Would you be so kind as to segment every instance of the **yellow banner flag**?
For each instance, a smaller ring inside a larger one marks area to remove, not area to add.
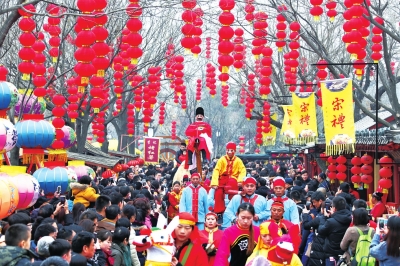
[[[263,146],[273,146],[275,145],[276,137],[276,131],[277,131],[276,127],[270,124],[268,128],[264,130],[264,127],[263,130],[263,134],[262,132],[263,138]],[[271,119],[276,120],[277,120],[277,113],[276,113],[271,116]]]
[[[355,149],[354,109],[353,104],[352,79],[338,79],[336,80],[329,80],[321,81],[322,103],[324,122],[326,145],[326,155],[338,155],[344,153],[354,153]]]
[[[282,107],[284,111],[284,118],[282,123],[282,127],[280,133],[281,136],[282,134],[282,142],[286,143],[287,144],[293,144],[293,140],[294,140],[296,136],[295,133],[296,120],[297,118],[293,110],[294,107],[291,105],[282,106]]]
[[[293,107],[293,112],[297,115],[295,131],[295,137],[296,135],[295,143],[299,145],[315,142],[318,133],[317,129],[316,114],[315,100],[315,96],[313,92],[298,92],[292,93]]]

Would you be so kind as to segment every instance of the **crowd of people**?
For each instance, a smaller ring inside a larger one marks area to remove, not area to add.
[[[195,172],[179,181],[174,181],[177,165],[173,162],[143,167],[135,166],[115,178],[102,179],[100,170],[95,180],[88,176],[81,177],[77,183],[71,183],[68,194],[42,195],[30,209],[19,210],[2,221],[0,244],[0,266],[14,266],[37,265],[103,266],[186,265],[195,266],[220,265],[241,266],[250,265],[271,266],[292,265],[366,265],[400,265],[400,216],[391,216],[383,228],[377,225],[377,219],[387,211],[382,200],[383,193],[375,192],[372,196],[373,207],[361,199],[351,183],[342,182],[337,190],[333,190],[324,173],[315,178],[309,175],[298,158],[288,160],[244,162],[235,156],[236,146],[228,142],[226,155],[206,162],[199,173]],[[172,234],[174,248],[170,260],[167,264],[147,259],[147,251],[134,241],[147,230],[154,230],[162,216],[170,221],[179,220]],[[180,155],[186,149],[182,142]],[[177,164],[182,163],[178,155]]]

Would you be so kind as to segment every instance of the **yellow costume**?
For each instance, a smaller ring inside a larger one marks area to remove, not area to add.
[[[246,175],[246,169],[241,159],[235,156],[234,155],[231,159],[226,155],[219,159],[214,169],[211,182],[211,186],[218,186],[219,184],[219,178],[225,174],[232,178],[235,178],[239,183],[243,181],[243,179]]]

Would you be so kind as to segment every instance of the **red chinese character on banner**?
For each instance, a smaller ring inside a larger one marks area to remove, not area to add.
[[[308,110],[309,104],[304,102],[303,102],[300,107],[302,113],[303,112],[308,112]]]
[[[307,114],[305,115],[301,115],[300,122],[300,124],[305,124],[309,125],[310,116]]]
[[[334,115],[334,119],[331,121],[332,125],[332,127],[337,127],[335,126],[340,125],[341,129],[345,128],[344,127],[343,123],[345,122],[345,117],[342,112],[339,116]]]
[[[333,102],[332,103],[334,112],[335,111],[339,111],[337,110],[343,109],[342,104],[344,101],[344,99],[339,99],[337,96]]]
[[[290,125],[292,124],[292,121],[293,120],[289,119],[287,124]]]
[[[287,113],[289,117],[291,116],[292,110],[288,109],[287,108]]]

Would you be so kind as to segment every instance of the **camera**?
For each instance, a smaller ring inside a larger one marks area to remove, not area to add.
[[[66,200],[65,196],[60,196],[60,200],[61,204],[65,204],[65,200]]]
[[[329,212],[332,205],[333,204],[329,201],[326,201],[325,204],[325,208],[327,212]]]

